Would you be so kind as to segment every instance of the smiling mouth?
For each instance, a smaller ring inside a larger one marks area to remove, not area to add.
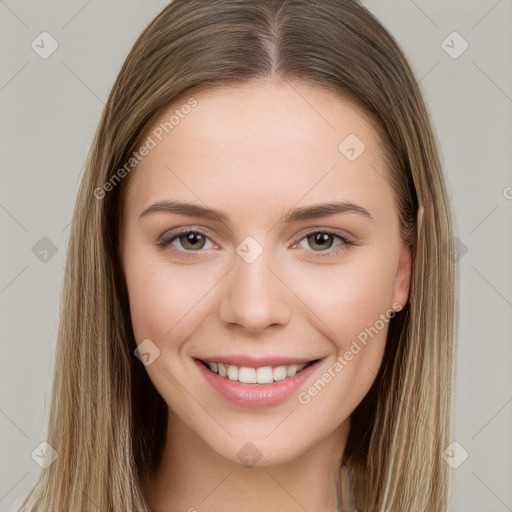
[[[270,384],[288,379],[294,376],[318,361],[316,360],[305,363],[275,366],[251,367],[231,365],[218,362],[204,361],[200,360],[201,363],[212,372],[220,376],[235,382],[239,382],[245,384]]]

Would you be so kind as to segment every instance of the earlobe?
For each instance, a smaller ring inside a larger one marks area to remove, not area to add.
[[[398,311],[404,307],[408,300],[409,294],[412,263],[411,252],[409,246],[403,242],[401,246],[398,268],[395,275],[394,296],[390,308]]]

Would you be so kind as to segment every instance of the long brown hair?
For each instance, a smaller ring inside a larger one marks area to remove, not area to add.
[[[126,59],[108,99],[86,165],[73,216],[64,281],[47,441],[58,453],[58,459],[45,469],[24,504],[26,511],[150,512],[143,487],[162,452],[167,418],[167,406],[150,381],[145,370],[133,353],[136,346],[131,326],[126,287],[119,258],[122,201],[133,171],[126,166],[162,113],[204,91],[249,81],[270,79],[311,83],[352,101],[373,120],[388,161],[386,176],[396,198],[402,237],[410,245],[413,257],[409,302],[391,321],[383,362],[371,390],[351,416],[351,430],[343,458],[352,472],[359,510],[366,512],[445,512],[448,500],[448,470],[440,455],[450,441],[452,425],[452,366],[456,324],[457,267],[449,249],[453,223],[436,142],[419,86],[396,41],[367,9],[354,0],[174,0],[145,28]]]

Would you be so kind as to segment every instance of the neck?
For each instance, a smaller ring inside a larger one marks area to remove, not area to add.
[[[349,420],[340,425],[337,429],[300,456],[280,464],[250,467],[230,461],[217,453],[169,411],[169,418],[166,441],[161,461],[147,485],[147,496],[154,512],[202,512],[210,509],[219,512],[254,512],[256,504],[259,510],[280,510],[288,512],[302,512],[309,510],[332,512],[337,510],[337,470],[341,462],[349,427]]]

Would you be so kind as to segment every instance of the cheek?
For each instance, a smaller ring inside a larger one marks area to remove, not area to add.
[[[128,290],[133,330],[137,342],[147,338],[151,339],[155,344],[160,345],[171,339],[185,339],[191,324],[191,319],[204,313],[203,309],[207,304],[207,293],[215,284],[215,277],[212,272],[207,275],[200,271],[196,265],[180,266],[167,262],[162,256],[156,257],[151,250],[134,249],[130,254],[130,259],[126,262],[125,271]]]
[[[312,272],[296,272],[295,280],[297,293],[317,318],[317,326],[342,349],[367,328],[372,327],[382,314],[386,313],[393,294],[394,276],[394,261],[391,254],[378,254],[368,250],[365,256],[357,256],[347,259],[343,264],[319,266]]]
[[[393,290],[393,278],[394,274],[393,257],[378,256],[374,254],[371,258],[347,259],[346,264],[318,270],[312,275],[302,274],[301,289],[302,297],[312,313],[308,320],[332,342],[333,352],[317,381],[300,396],[303,402],[311,405],[311,417],[322,417],[332,423],[338,423],[345,420],[363,399],[368,392],[378,373],[384,353],[391,315],[388,307]]]

